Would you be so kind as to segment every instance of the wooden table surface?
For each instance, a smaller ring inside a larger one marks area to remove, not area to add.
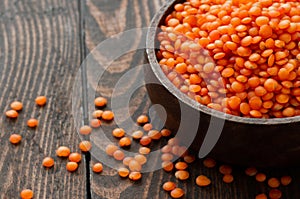
[[[146,27],[165,0],[17,0],[3,0],[0,9],[0,107],[2,112],[8,111],[10,102],[14,100],[23,101],[24,107],[17,120],[8,119],[3,115],[0,119],[1,140],[0,175],[0,198],[10,199],[19,198],[19,194],[22,189],[29,188],[33,190],[36,198],[75,199],[122,198],[127,199],[138,198],[171,198],[161,187],[162,183],[168,180],[173,180],[187,192],[184,198],[223,199],[254,199],[256,194],[267,193],[269,189],[266,183],[257,183],[253,177],[247,177],[244,173],[245,168],[235,167],[233,173],[235,180],[232,184],[226,184],[222,182],[222,177],[217,168],[210,169],[204,168],[200,160],[190,166],[190,179],[185,182],[178,182],[172,173],[167,173],[161,170],[143,174],[143,179],[135,183],[127,179],[120,179],[115,170],[104,165],[104,171],[100,174],[93,173],[90,168],[100,158],[86,153],[76,172],[70,173],[66,171],[65,167],[67,160],[56,158],[55,151],[58,146],[64,145],[70,147],[72,151],[79,151],[78,144],[81,139],[77,132],[78,124],[87,124],[89,120],[87,112],[89,108],[86,97],[78,100],[78,110],[83,111],[83,117],[77,117],[72,110],[72,91],[76,77],[79,71],[83,85],[82,92],[86,92],[89,85],[85,68],[78,70],[85,57],[101,42],[113,35],[130,29]],[[116,81],[134,66],[144,63],[144,54],[142,50],[127,53],[112,63],[105,77],[98,82],[97,93],[110,99]],[[285,199],[300,199],[300,173],[296,167],[286,169],[260,169],[270,177],[279,177],[283,175],[292,175],[293,183],[288,187],[279,187]],[[134,118],[141,113],[146,113],[151,104],[144,86],[135,92],[130,102],[130,112]],[[212,180],[212,185],[206,188],[201,188],[195,185],[195,177],[200,174],[208,175]],[[55,166],[51,169],[45,169],[40,165],[45,156],[52,156],[55,160]],[[11,133],[20,133],[23,137],[21,144],[17,146],[11,145],[8,140]],[[44,95],[48,97],[47,106],[40,108],[35,105],[34,100],[37,95]],[[39,118],[39,126],[35,129],[29,129],[26,125],[26,120],[31,117]],[[117,141],[109,135],[116,123],[103,123],[103,129],[112,142]],[[144,42],[142,37],[137,34],[136,41]],[[138,70],[132,78],[137,78],[140,74]],[[107,157],[101,157],[100,161],[107,162]],[[167,141],[163,140],[155,146],[162,145]],[[131,149],[136,149],[137,143]]]

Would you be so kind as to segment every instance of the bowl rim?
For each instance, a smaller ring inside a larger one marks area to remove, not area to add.
[[[183,2],[183,0],[168,0],[160,9],[155,15],[151,21],[150,26],[148,29],[146,39],[146,52],[149,63],[152,71],[156,77],[165,88],[180,101],[185,104],[192,108],[217,118],[233,122],[240,123],[248,124],[269,125],[284,124],[295,123],[300,122],[300,116],[289,117],[283,118],[273,118],[269,119],[259,118],[248,118],[227,114],[223,112],[212,109],[206,106],[201,104],[180,91],[166,76],[163,72],[157,60],[155,51],[155,47],[156,37],[159,25],[168,12],[168,10],[172,10],[172,6],[179,2]]]

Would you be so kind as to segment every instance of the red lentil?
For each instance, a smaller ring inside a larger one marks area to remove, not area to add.
[[[257,169],[253,167],[250,167],[245,170],[246,175],[251,176],[255,176],[257,173]]]
[[[211,184],[211,180],[206,176],[202,175],[199,175],[196,179],[196,184],[201,187],[209,186]]]
[[[274,188],[278,188],[280,185],[280,181],[276,178],[270,178],[268,181],[268,183],[269,187]]]
[[[150,144],[152,140],[149,136],[144,136],[140,139],[140,143],[142,146],[146,146]]]
[[[37,127],[38,125],[38,120],[33,118],[29,119],[27,122],[27,126],[33,128]]]
[[[163,189],[166,191],[171,191],[175,189],[176,188],[176,184],[173,182],[167,181],[169,182],[165,182],[163,185]]]
[[[102,117],[103,111],[101,110],[96,110],[92,113],[92,117],[96,119],[100,119]]]
[[[77,170],[78,166],[79,165],[75,162],[68,162],[66,166],[66,168],[69,172],[73,172]]]
[[[128,176],[129,174],[129,170],[126,168],[119,168],[118,171],[119,176],[124,178]]]
[[[69,161],[79,163],[80,162],[82,157],[81,158],[81,154],[74,152],[76,153],[71,153],[69,156]]]
[[[68,157],[70,154],[70,148],[69,148],[65,146],[60,146],[56,151],[57,156],[60,157]]]
[[[37,98],[36,96],[35,103],[40,106],[44,106],[46,104],[47,100],[46,96],[38,96]]]
[[[267,195],[262,193],[263,194],[260,194],[256,195],[255,199],[267,199]]]
[[[102,107],[106,105],[107,103],[107,99],[103,97],[97,97],[94,101],[95,106],[100,107]]]
[[[95,163],[92,168],[93,172],[98,173],[102,172],[103,171],[103,167],[102,163]]]
[[[121,138],[124,137],[125,133],[125,130],[121,128],[116,128],[112,131],[112,135],[117,138]]]
[[[171,135],[171,131],[167,129],[163,129],[161,130],[161,134],[163,137],[167,137]]]
[[[136,181],[140,179],[141,179],[142,175],[140,172],[139,172],[133,171],[135,172],[131,172],[129,175],[129,179],[134,180],[132,181]]]
[[[135,139],[141,139],[143,137],[144,133],[141,131],[139,130],[132,133],[132,138]]]
[[[174,198],[180,198],[184,195],[184,191],[180,188],[177,188],[173,189],[170,193],[171,197]]]
[[[151,149],[147,147],[140,147],[139,149],[139,153],[143,155],[146,155],[150,153],[151,151]]]
[[[43,160],[42,165],[45,167],[49,168],[53,167],[54,163],[54,162],[53,158],[49,157],[45,157]]]
[[[92,147],[92,145],[90,141],[82,141],[79,143],[79,147],[82,152],[86,152],[90,151],[90,150]]]
[[[137,123],[140,124],[144,124],[148,122],[149,120],[148,116],[144,115],[140,115],[137,119]]]
[[[212,168],[216,166],[216,161],[214,159],[210,158],[206,158],[203,162],[204,166],[208,168]]]
[[[91,133],[92,129],[90,126],[85,125],[83,126],[79,129],[80,134],[85,135],[89,135]]]
[[[273,189],[269,191],[269,197],[272,199],[280,199],[282,195],[282,192],[280,190],[276,189]]]
[[[115,159],[120,161],[124,159],[125,155],[124,152],[123,152],[120,150],[116,150],[113,154],[113,156]]]
[[[5,113],[8,118],[17,118],[18,116],[18,112],[14,110],[7,110],[9,111],[5,111],[7,112]]]
[[[29,189],[25,189],[21,191],[20,196],[22,199],[32,199],[34,194],[32,190]]]
[[[150,131],[153,127],[151,123],[146,123],[143,127],[144,130],[146,131]]]
[[[17,111],[21,111],[23,107],[23,104],[22,103],[18,101],[15,101],[11,103],[10,106],[13,110]]]
[[[118,150],[118,147],[116,145],[111,144],[107,145],[107,146],[105,150],[107,155],[112,156],[113,156],[114,152]]]
[[[233,173],[232,172],[232,168],[228,165],[221,165],[219,168],[219,172],[224,175],[229,174]]]
[[[91,127],[96,128],[100,127],[101,125],[101,121],[99,119],[93,118],[95,119],[91,119],[90,124]]]
[[[13,144],[17,144],[21,142],[22,138],[22,136],[18,134],[12,134],[9,139],[9,141]]]
[[[234,182],[233,181],[234,179],[232,175],[230,174],[225,174],[223,177],[223,182],[228,183]]]
[[[292,180],[291,176],[282,176],[280,180],[281,184],[284,186],[288,186],[292,181]]]
[[[187,180],[189,177],[189,172],[188,172],[184,170],[180,170],[175,172],[175,177],[180,180]]]
[[[165,171],[170,172],[173,170],[174,166],[174,164],[172,162],[168,161],[163,161],[162,163],[162,167]]]
[[[108,121],[113,120],[114,116],[114,113],[112,111],[108,110],[107,110],[103,112],[102,115],[102,119],[107,120]]]
[[[260,182],[264,182],[266,179],[266,175],[262,173],[257,173],[255,177],[256,179],[256,181]]]

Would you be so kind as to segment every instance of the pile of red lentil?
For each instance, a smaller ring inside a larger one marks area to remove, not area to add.
[[[187,0],[186,2],[175,4],[173,12],[167,16],[158,36],[160,43],[160,50],[156,53],[162,69],[170,81],[179,89],[198,102],[209,107],[232,115],[256,118],[274,118],[291,117],[300,115],[300,3],[296,0]]]
[[[166,128],[158,130],[153,127],[156,125],[151,123],[147,115],[143,114],[136,118],[136,122],[140,125],[141,129],[131,132],[126,132],[121,128],[114,128],[111,132],[117,144],[108,144],[105,149],[105,153],[116,161],[116,166],[120,161],[123,166],[119,167],[118,174],[122,179],[127,178],[133,181],[139,181],[143,176],[142,171],[143,167],[147,165],[149,155],[153,146],[156,147],[152,143],[164,138],[167,144],[160,149],[161,153],[161,168],[170,175],[174,175],[177,180],[175,182],[169,181],[165,182],[161,185],[163,190],[169,193],[172,198],[182,198],[185,194],[184,189],[179,187],[179,181],[183,182],[191,178],[189,168],[195,161],[199,161],[188,150],[185,146],[180,145],[180,140],[172,136],[172,132]],[[79,132],[82,136],[85,139],[79,143],[78,148],[80,152],[71,152],[70,148],[66,146],[59,146],[55,152],[56,156],[60,159],[67,159],[66,166],[66,170],[70,172],[76,172],[82,159],[82,153],[88,153],[92,148],[92,143],[88,140],[88,136],[93,133],[93,129],[100,128],[103,122],[114,120],[114,113],[110,110],[103,110],[107,103],[107,99],[103,97],[97,97],[94,102],[97,109],[92,114],[92,118],[89,125],[84,125],[80,127]],[[271,177],[267,178],[266,174],[259,172],[255,167],[250,167],[245,170],[246,175],[254,177],[257,182],[261,183],[266,182],[270,188],[268,195],[270,199],[278,199],[282,197],[282,193],[278,188],[281,186],[287,186],[292,182],[292,178],[286,175],[279,178]],[[228,184],[233,183],[234,179],[232,166],[226,165],[217,165],[215,159],[207,158],[202,161],[204,167],[208,169],[217,168],[222,175],[223,182]],[[11,109],[5,112],[7,117],[13,119],[17,118],[23,107],[22,103],[18,101],[13,101],[10,106]],[[200,173],[193,181],[198,186],[204,188],[209,186],[217,180]],[[41,164],[46,169],[52,169],[55,165],[55,158],[51,157],[51,151],[49,155],[44,158]],[[21,191],[20,195],[22,199],[29,199],[34,198],[34,192],[30,189],[26,188]],[[21,142],[22,136],[18,134],[12,134],[8,140],[15,146]],[[138,152],[133,156],[126,156],[126,152],[133,143],[139,146]],[[92,171],[96,173],[101,173],[104,167],[100,161],[92,164]],[[28,128],[38,128],[38,119],[32,118],[27,121]],[[38,96],[35,101],[38,106],[45,106],[47,99],[45,96]],[[255,196],[255,199],[267,199],[267,195],[263,192]]]

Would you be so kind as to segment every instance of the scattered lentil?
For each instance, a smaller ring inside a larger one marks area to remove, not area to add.
[[[46,96],[38,96],[37,98],[36,96],[35,103],[40,106],[44,106],[46,104],[47,100]]]

